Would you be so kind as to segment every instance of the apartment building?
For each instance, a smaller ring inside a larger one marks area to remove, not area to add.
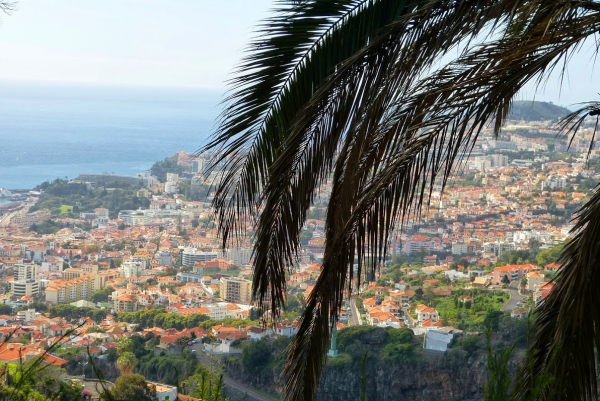
[[[34,212],[23,215],[18,214],[11,219],[11,222],[19,226],[24,227],[29,227],[34,224],[40,224],[51,218],[50,217],[50,211],[43,209]]]
[[[25,261],[21,263],[15,264],[13,270],[14,268],[14,276],[15,280],[32,280],[37,278],[37,274],[40,268],[37,264]]]
[[[215,259],[219,257],[219,252],[214,251],[212,252],[206,252],[200,251],[195,248],[185,248],[182,252],[182,266],[193,266],[197,262],[202,262],[209,261]]]
[[[30,296],[37,295],[40,289],[40,284],[38,280],[29,279],[27,280],[14,280],[10,282],[11,290],[16,297]]]
[[[237,278],[229,277],[222,277],[220,280],[220,297],[224,300],[228,302],[240,303],[244,303],[248,304],[251,300],[251,288],[252,284],[251,281]]]
[[[67,280],[53,280],[49,282],[45,292],[46,301],[55,304],[69,303],[81,300],[89,300],[94,290],[93,286],[94,282],[94,277],[86,276],[76,278]]]

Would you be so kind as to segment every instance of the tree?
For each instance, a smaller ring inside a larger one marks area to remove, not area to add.
[[[148,384],[143,376],[138,374],[127,374],[119,377],[116,381],[114,386],[110,392],[110,395],[104,394],[102,399],[109,400],[125,400],[148,401],[158,401],[155,387]]]
[[[242,363],[247,372],[253,372],[253,374],[257,374],[263,370],[268,365],[272,358],[270,346],[267,339],[263,339],[259,341],[250,341],[245,343],[242,352]]]
[[[510,284],[510,280],[506,274],[502,277],[501,281],[503,283],[501,284],[508,286]]]
[[[137,359],[133,351],[133,343],[131,339],[126,337],[122,337],[119,341],[117,347],[117,352],[119,356],[116,362],[117,366],[120,371],[122,375],[130,375],[133,371],[137,363]]]
[[[213,199],[223,246],[244,230],[247,216],[256,216],[253,292],[260,306],[267,300],[274,319],[284,310],[286,269],[293,264],[301,247],[301,233],[309,210],[325,180],[331,187],[325,221],[327,227],[321,273],[308,299],[299,330],[292,343],[284,371],[286,400],[313,400],[324,362],[331,327],[342,305],[344,291],[367,272],[374,272],[385,255],[387,239],[396,225],[417,215],[437,182],[446,183],[457,165],[469,152],[484,126],[491,122],[497,135],[516,95],[531,80],[541,81],[600,29],[600,8],[596,1],[516,0],[489,1],[353,0],[336,1],[308,0],[288,3],[260,29],[261,34],[242,63],[217,132],[204,150],[219,150],[213,164],[224,172]],[[568,264],[558,276],[554,291],[547,297],[533,326],[532,346],[517,386],[517,399],[527,399],[532,393],[532,382],[543,372],[553,377],[541,394],[571,400],[592,399],[596,391],[595,341],[600,325],[598,294],[589,283],[596,282],[600,216],[600,191],[581,210],[573,239],[562,252]],[[560,128],[573,133],[587,115],[600,116],[600,104],[591,103],[566,117]],[[577,304],[560,301],[577,295]],[[356,274],[353,267],[356,254],[359,262]],[[370,249],[369,264],[365,260],[365,249]]]

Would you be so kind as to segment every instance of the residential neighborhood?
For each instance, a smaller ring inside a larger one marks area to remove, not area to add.
[[[301,246],[296,262],[288,267],[284,318],[276,320],[253,298],[252,281],[254,277],[252,223],[246,219],[246,235],[224,249],[211,206],[210,178],[205,159],[182,152],[171,157],[163,179],[148,174],[136,177],[86,176],[44,184],[34,190],[19,194],[4,212],[0,226],[0,335],[4,340],[0,348],[0,363],[19,363],[38,357],[73,374],[78,370],[88,375],[84,354],[100,362],[114,360],[120,340],[142,337],[149,357],[176,357],[185,351],[197,363],[207,356],[240,356],[247,342],[259,343],[293,337],[298,330],[303,309],[320,274],[325,243],[325,203],[316,201],[308,215],[300,238]],[[509,124],[498,138],[486,130],[450,182],[437,185],[419,218],[407,218],[388,239],[388,252],[375,270],[363,269],[363,275],[349,283],[342,308],[338,311],[335,336],[352,326],[369,326],[410,331],[426,353],[445,354],[460,336],[480,335],[494,318],[524,319],[550,293],[559,265],[556,260],[573,227],[571,216],[586,200],[600,176],[597,148],[588,151],[591,132],[583,128],[581,137],[567,148],[554,139],[558,132],[546,122]],[[138,205],[137,209],[110,209],[101,199],[120,192],[125,204]],[[159,386],[173,384],[159,382],[160,374],[149,377]],[[319,190],[325,195],[332,191],[327,182]],[[113,187],[99,183],[113,178]],[[334,348],[329,358],[339,356]]]

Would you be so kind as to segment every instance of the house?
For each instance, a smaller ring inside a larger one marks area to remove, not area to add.
[[[454,337],[453,333],[441,330],[431,329],[433,330],[429,330],[425,333],[423,346],[424,350],[431,352],[443,353],[446,352]]]
[[[246,328],[246,332],[247,338],[248,338],[255,341],[261,340],[261,339],[266,337],[270,334],[271,334],[270,330],[268,330],[260,326],[250,326]]]
[[[530,272],[526,274],[527,280],[527,290],[530,291],[534,291],[541,282],[545,281],[545,277],[541,274],[538,272]]]
[[[399,304],[402,305],[408,304],[415,294],[415,291],[411,289],[407,289],[402,291],[400,290],[394,290],[390,292],[389,298],[390,300]]]
[[[524,264],[520,265],[508,265],[495,268],[493,272],[493,277],[492,281],[494,285],[501,285],[505,275],[509,281],[514,281],[518,280],[522,277],[529,272],[537,272],[541,271],[541,267],[531,264]]]
[[[299,323],[296,321],[292,322],[288,321],[281,321],[275,325],[275,335],[280,336],[290,337],[294,336],[297,332],[299,327]]]
[[[158,401],[173,401],[178,399],[177,387],[163,384],[160,383],[148,382],[148,387],[151,387],[155,389],[157,398]]]
[[[529,313],[529,309],[525,308],[517,308],[512,311],[510,316],[513,318],[526,318]]]
[[[473,287],[487,287],[490,283],[491,279],[485,276],[477,276],[479,277],[475,277],[474,281],[472,283]]]
[[[423,322],[430,319],[435,322],[439,321],[439,313],[434,309],[423,304],[420,304],[416,306],[417,319],[419,322]]]

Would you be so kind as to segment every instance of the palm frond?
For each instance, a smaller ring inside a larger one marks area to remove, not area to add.
[[[595,284],[600,277],[596,267],[599,255],[597,249],[599,240],[600,192],[597,186],[594,195],[577,213],[575,217],[576,224],[571,232],[574,236],[564,248],[560,258],[561,268],[553,281],[554,287],[548,296],[538,305],[530,334],[531,342],[527,355],[522,365],[515,393],[515,400],[596,400],[598,396],[597,381],[596,354],[600,341],[600,336]],[[594,145],[600,111],[600,102],[589,102],[563,118],[558,125],[561,131],[574,138],[587,116],[596,117],[596,121],[590,144],[590,153]]]
[[[515,400],[578,400],[587,401],[596,400],[598,396],[597,385],[596,351],[600,345],[600,315],[597,286],[600,281],[600,272],[597,267],[600,259],[600,248],[598,244],[600,236],[600,192],[597,187],[594,195],[578,212],[576,224],[572,231],[574,237],[566,246],[559,260],[562,266],[554,282],[554,288],[538,306],[531,330],[531,342],[528,353],[518,377]],[[539,385],[539,377],[545,378],[543,387]]]
[[[551,40],[545,33],[555,25],[533,28],[522,40],[501,40],[477,49],[418,85],[413,96],[400,99],[395,108],[397,114],[389,117],[390,122],[396,120],[388,129],[387,134],[402,137],[405,141],[395,141],[397,148],[379,149],[371,146],[374,155],[385,156],[377,163],[370,161],[360,167],[355,166],[357,160],[368,160],[365,143],[377,144],[376,135],[359,136],[338,155],[336,173],[327,219],[327,237],[322,273],[309,299],[307,312],[304,316],[299,334],[293,342],[288,364],[284,373],[288,374],[286,393],[290,399],[307,399],[306,388],[315,389],[313,381],[319,374],[328,337],[322,337],[339,310],[346,272],[352,268],[354,253],[370,247],[373,254],[381,253],[388,234],[397,220],[407,217],[411,210],[418,212],[439,173],[445,183],[457,160],[468,153],[485,124],[492,118],[498,130],[509,109],[511,100],[525,83],[539,75],[550,71],[566,53],[598,28],[598,15],[582,17],[570,22],[575,25],[554,30],[554,36]],[[573,36],[571,29],[576,29],[583,34]],[[362,181],[358,171],[366,172]]]
[[[323,366],[330,330],[340,308],[346,283],[353,280],[355,254],[359,262],[359,276],[367,251],[371,256],[371,270],[385,253],[388,237],[396,224],[418,216],[438,178],[444,185],[458,162],[469,153],[480,131],[491,120],[497,133],[517,92],[529,81],[544,78],[600,27],[600,18],[590,2],[505,0],[425,1],[294,1],[273,20],[274,28],[264,30],[266,38],[242,66],[245,71],[234,82],[233,104],[225,111],[217,136],[207,148],[221,150],[218,161],[228,166],[217,189],[215,202],[224,243],[239,230],[237,218],[248,213],[258,215],[255,254],[254,296],[261,304],[269,294],[274,318],[284,305],[286,269],[293,264],[299,248],[299,235],[318,187],[332,174],[332,192],[326,217],[326,244],[322,271],[311,294],[284,371],[286,377],[285,400],[313,400]],[[468,40],[458,60],[433,73],[428,72],[438,57]],[[473,49],[468,42],[487,30],[491,39]]]
[[[595,143],[595,137],[598,130],[600,119],[600,102],[590,102],[583,105],[578,109],[564,117],[559,123],[558,126],[561,132],[571,136],[571,139],[569,145],[571,144],[581,126],[587,117],[596,117],[595,125],[589,147],[588,156],[591,152]]]
[[[231,80],[232,93],[226,101],[230,104],[222,114],[220,124],[214,139],[201,151],[218,150],[213,166],[224,163],[226,173],[221,176],[213,204],[217,211],[224,246],[228,239],[243,230],[238,218],[245,212],[253,215],[260,200],[260,192],[267,179],[268,169],[275,159],[298,111],[310,100],[313,93],[338,65],[367,43],[372,35],[395,19],[397,15],[411,9],[419,0],[394,1],[388,0],[343,0],[334,2],[311,1],[295,2],[282,2],[274,17],[267,20],[259,31],[260,36],[251,46],[250,55],[238,66],[239,76]]]

